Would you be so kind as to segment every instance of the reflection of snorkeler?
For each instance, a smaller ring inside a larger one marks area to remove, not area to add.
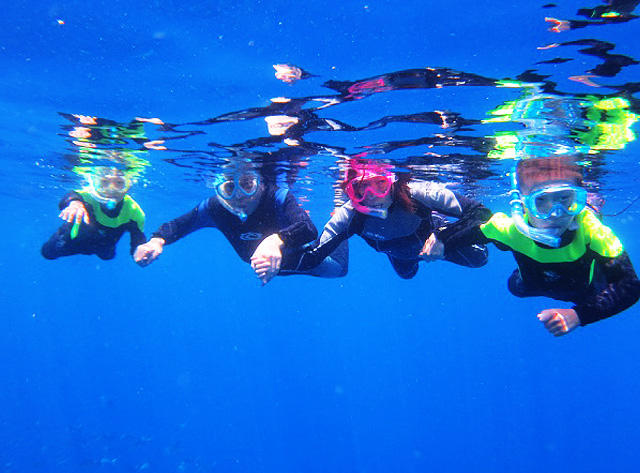
[[[145,216],[141,208],[127,193],[131,183],[128,177],[120,170],[113,168],[99,168],[87,173],[88,187],[68,193],[59,204],[61,211],[59,217],[66,221],[51,238],[42,246],[42,254],[45,258],[50,259],[77,254],[95,254],[103,260],[114,259],[116,252],[116,245],[124,232],[129,231],[131,252],[141,243],[145,241],[144,228]]]

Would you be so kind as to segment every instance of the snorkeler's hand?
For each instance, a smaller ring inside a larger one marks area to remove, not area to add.
[[[135,262],[142,266],[146,266],[158,258],[163,251],[163,247],[165,243],[164,239],[156,237],[152,238],[146,243],[139,245],[136,249],[133,256]]]
[[[259,279],[265,284],[273,278],[279,272],[282,258],[282,253],[281,249],[284,243],[277,234],[272,234],[264,239],[255,250],[251,258],[251,266]]]
[[[69,223],[79,225],[83,220],[86,225],[90,223],[89,215],[82,201],[77,200],[73,200],[60,212],[59,217]]]
[[[555,336],[561,336],[566,334],[573,330],[580,325],[580,320],[575,310],[571,309],[545,309],[537,315],[538,319],[544,324],[546,329]]]
[[[423,260],[428,262],[438,260],[444,258],[444,244],[440,241],[439,241],[433,232],[426,241],[419,255]]]

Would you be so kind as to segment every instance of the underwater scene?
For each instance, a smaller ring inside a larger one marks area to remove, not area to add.
[[[639,467],[640,383],[636,336],[640,331],[640,231],[640,149],[639,0],[401,2],[386,0],[334,2],[244,1],[228,2],[7,1],[0,17],[0,149],[0,192],[5,218],[0,274],[0,472],[301,472],[633,472]]]

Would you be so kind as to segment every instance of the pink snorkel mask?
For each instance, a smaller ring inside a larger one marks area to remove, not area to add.
[[[391,166],[383,164],[355,164],[347,171],[348,181],[345,187],[345,191],[351,202],[355,210],[364,214],[383,219],[387,217],[387,208],[373,208],[362,204],[369,195],[382,199],[388,196],[396,179],[395,174],[390,171]]]

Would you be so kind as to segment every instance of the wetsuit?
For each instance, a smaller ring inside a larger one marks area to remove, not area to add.
[[[114,259],[116,252],[116,244],[127,230],[130,234],[130,254],[140,244],[146,241],[144,233],[145,214],[140,207],[128,194],[112,209],[108,209],[94,198],[89,192],[82,190],[69,192],[59,203],[60,210],[66,208],[74,200],[82,202],[89,215],[90,222],[88,225],[83,222],[79,225],[65,222],[42,247],[41,252],[45,258],[50,259],[77,254],[96,255],[104,260]]]
[[[586,325],[619,313],[634,304],[640,297],[640,283],[628,256],[616,235],[596,217],[592,210],[586,208],[576,217],[577,229],[566,231],[562,236],[561,247],[551,248],[538,243],[519,232],[510,217],[502,213],[496,213],[484,224],[457,233],[448,239],[451,246],[493,242],[499,249],[513,252],[518,267],[508,280],[508,287],[511,293],[519,297],[543,296],[574,303],[573,308],[578,315],[581,325]]]
[[[429,236],[435,232],[438,237],[441,230],[450,226],[478,224],[486,219],[490,211],[475,201],[458,195],[441,185],[428,182],[411,182],[409,186],[411,199],[417,210],[413,212],[404,209],[399,203],[395,202],[389,207],[387,218],[383,219],[365,215],[355,210],[350,202],[339,208],[324,229],[317,246],[304,254],[299,266],[302,270],[318,264],[342,242],[355,234],[363,238],[372,248],[387,255],[394,269],[399,276],[405,279],[413,278],[417,272],[420,259],[419,254]],[[487,260],[486,246],[473,244],[450,251],[445,241],[440,240],[445,244],[445,259],[464,266],[477,267],[484,265]],[[458,218],[458,222],[448,222],[442,215]]]
[[[214,196],[203,201],[189,212],[161,226],[151,237],[163,238],[166,244],[170,244],[201,228],[218,228],[225,236],[241,259],[248,263],[259,244],[269,235],[277,234],[284,243],[280,274],[290,274],[294,273],[304,245],[316,239],[317,229],[295,198],[289,191],[269,184],[265,189],[257,207],[243,222],[219,203],[218,198]]]

